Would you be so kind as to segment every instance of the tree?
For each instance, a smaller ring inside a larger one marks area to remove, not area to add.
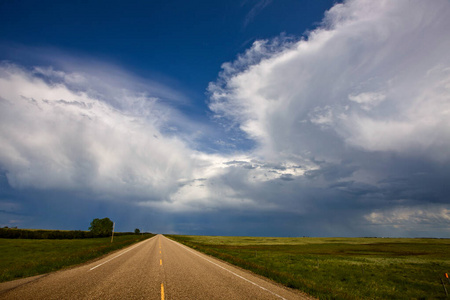
[[[134,231],[135,234],[140,234],[140,229],[136,228]]]
[[[101,219],[95,218],[90,224],[89,230],[96,236],[107,236],[111,235],[113,228],[113,222],[109,218],[105,218]]]

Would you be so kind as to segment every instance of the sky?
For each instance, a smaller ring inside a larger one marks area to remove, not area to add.
[[[195,235],[300,236],[450,237],[450,34],[450,2],[446,0],[427,1],[417,0],[378,1],[362,0],[337,1],[303,0],[159,1],[0,1],[0,227],[87,230],[92,219],[107,217],[115,221],[117,231],[144,231]]]

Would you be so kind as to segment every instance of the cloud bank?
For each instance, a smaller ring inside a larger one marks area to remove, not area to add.
[[[8,183],[14,189],[81,191],[98,200],[121,202],[132,205],[178,212],[200,211],[204,209],[255,206],[255,200],[241,198],[232,187],[225,184],[228,173],[234,163],[228,163],[241,158],[242,154],[236,153],[232,155],[210,154],[193,149],[199,131],[203,131],[203,126],[188,119],[163,99],[135,90],[128,90],[126,81],[118,87],[106,77],[99,78],[82,72],[69,73],[51,68],[37,67],[26,69],[10,63],[3,63],[0,67],[1,110],[0,115],[0,162]],[[264,165],[254,161],[254,165]]]
[[[157,99],[143,94],[136,94],[117,88],[112,91],[121,95],[121,109],[101,99],[109,95],[95,95],[98,91],[74,89],[75,83],[79,88],[88,79],[81,73],[66,73],[49,69],[35,68],[31,70],[26,70],[10,64],[3,64],[0,69],[1,110],[0,115],[1,124],[0,135],[1,141],[0,160],[10,184],[13,188],[59,189],[83,189],[104,195],[134,195],[142,197],[158,199],[192,168],[188,159],[189,151],[179,138],[161,134],[162,127],[167,123],[165,119],[170,112],[157,103]]]
[[[27,68],[4,62],[0,67],[0,168],[12,190],[54,190],[60,192],[81,191],[96,201],[136,209],[143,218],[156,211],[166,216],[166,227],[160,227],[159,231],[189,233],[279,235],[338,235],[433,236],[450,237],[449,186],[450,172],[450,38],[447,32],[450,27],[450,5],[447,0],[428,3],[417,1],[361,1],[338,3],[327,12],[319,27],[302,38],[281,36],[270,40],[260,40],[234,61],[225,63],[217,80],[208,86],[209,104],[215,123],[200,124],[178,109],[173,102],[188,101],[181,93],[161,84],[142,81],[122,71],[119,79],[106,72],[67,65],[63,68],[43,67]],[[229,129],[228,141],[239,140],[243,135],[254,143],[254,148],[212,153],[205,151],[215,139],[213,126],[218,123]],[[20,208],[4,196],[0,206],[11,217]]]

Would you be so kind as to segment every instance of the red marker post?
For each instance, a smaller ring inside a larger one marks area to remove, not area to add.
[[[442,277],[439,276],[440,280],[446,295],[446,297],[448,297],[448,293],[446,288],[445,286],[444,279],[443,281]],[[448,275],[449,274],[445,273],[445,277],[447,278],[448,281]]]

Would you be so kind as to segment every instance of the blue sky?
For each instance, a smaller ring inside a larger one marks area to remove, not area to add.
[[[447,33],[450,26],[450,4],[446,1],[312,1],[240,0],[236,1],[97,1],[88,4],[73,1],[0,1],[0,226],[17,226],[21,228],[86,229],[93,218],[109,217],[116,221],[118,230],[127,231],[137,228],[154,232],[192,234],[286,236],[413,236],[450,237],[449,181],[450,177],[450,39]]]

